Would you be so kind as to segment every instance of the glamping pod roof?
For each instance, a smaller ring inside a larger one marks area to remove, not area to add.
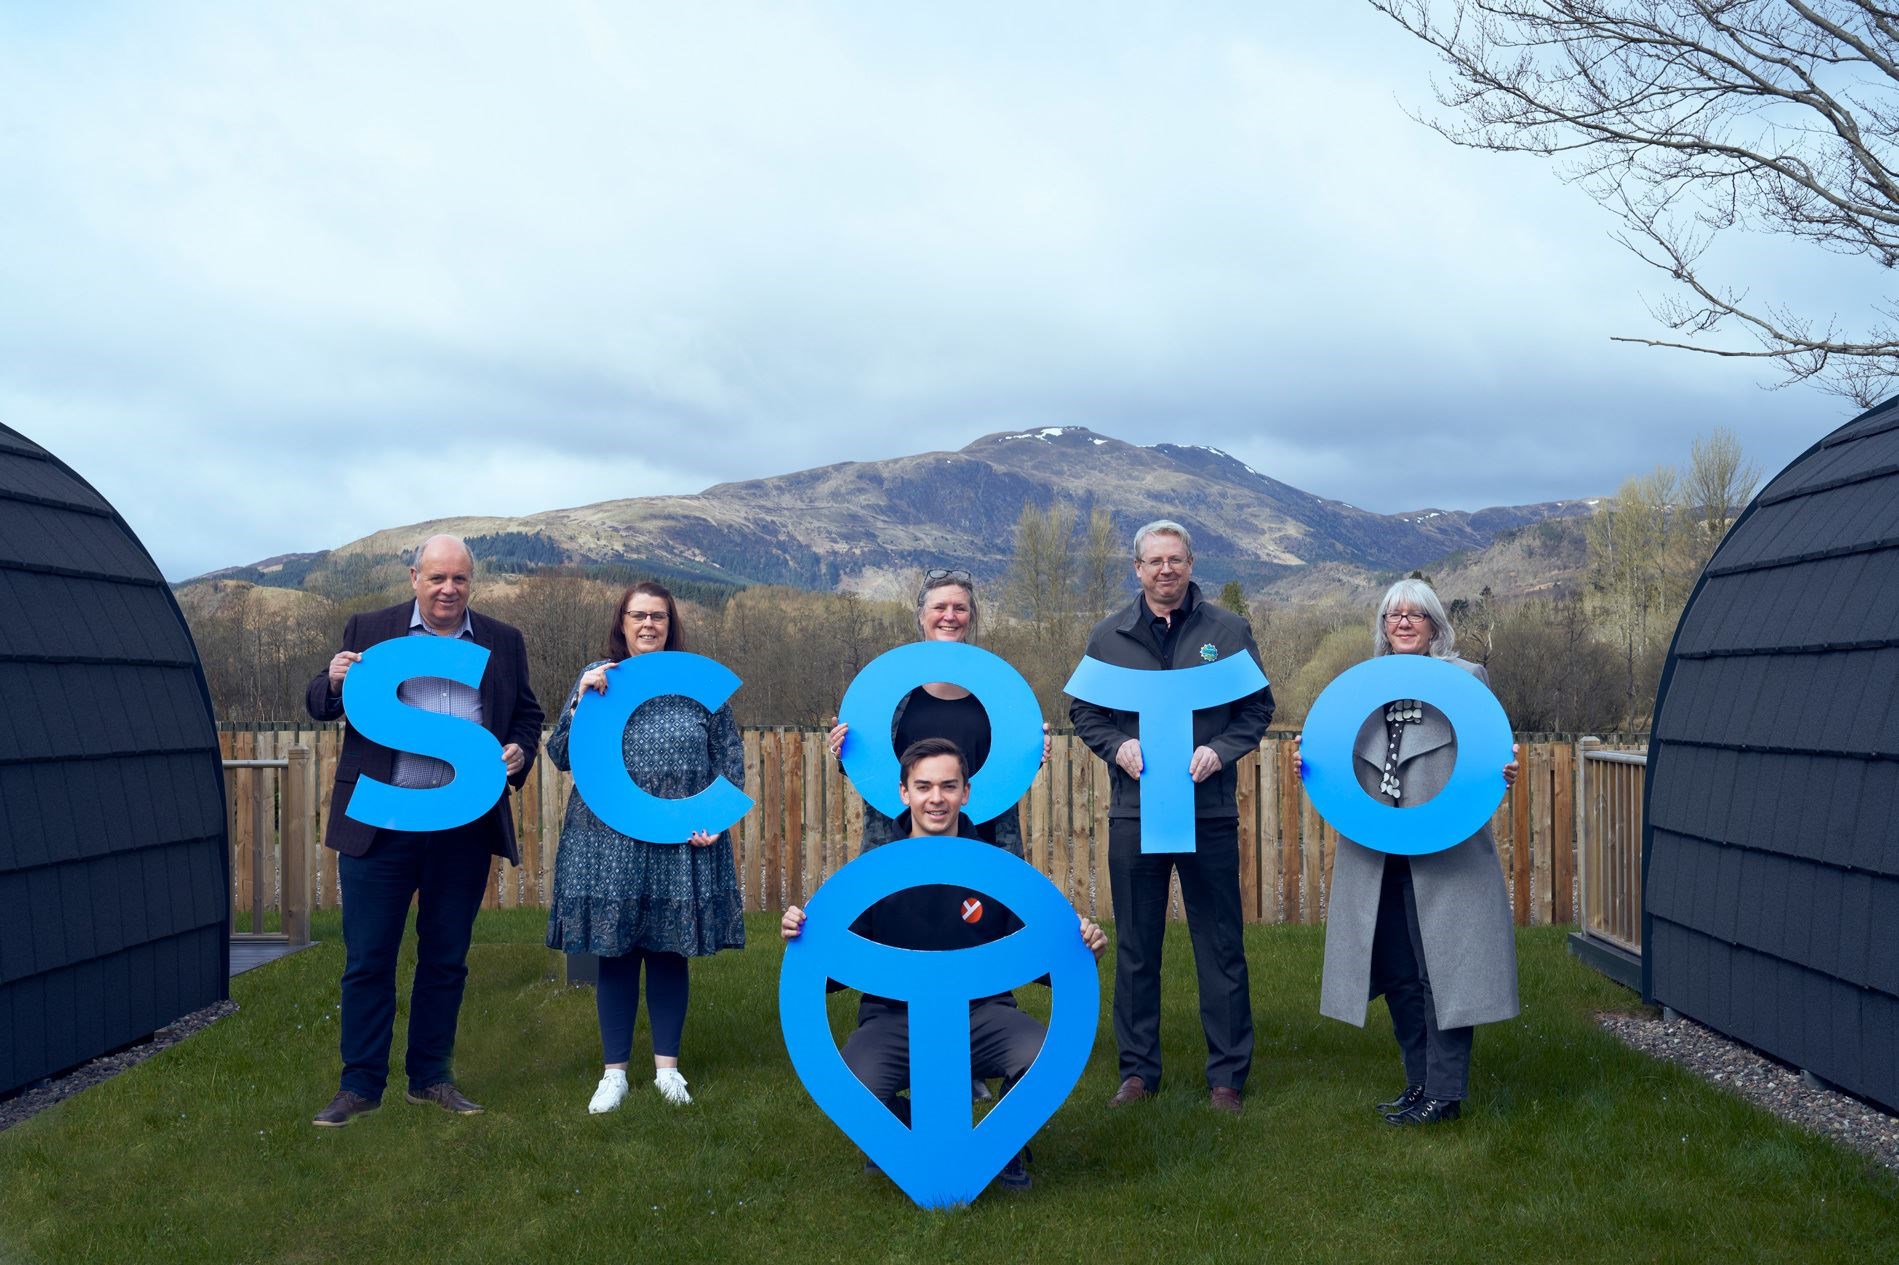
[[[1827,435],[1772,480],[1736,521],[1689,598],[1662,673],[1649,756],[1644,845],[1644,995],[1863,1097],[1899,1106],[1899,735],[1899,397]]]
[[[16,432],[0,425],[0,1096],[134,1041],[227,995],[229,866],[220,756],[207,684],[182,614],[150,556],[114,509],[71,469]]]

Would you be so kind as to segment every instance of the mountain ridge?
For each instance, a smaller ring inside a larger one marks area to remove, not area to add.
[[[1504,533],[1543,521],[1587,516],[1598,497],[1462,511],[1428,507],[1381,515],[1277,481],[1218,448],[1167,443],[1137,445],[1075,425],[989,433],[961,447],[873,461],[835,463],[775,476],[714,484],[698,493],[625,498],[516,516],[459,516],[386,528],[329,550],[286,554],[193,577],[180,586],[225,579],[335,592],[398,565],[424,534],[445,530],[468,537],[486,566],[515,571],[551,565],[644,567],[723,584],[775,583],[883,597],[905,593],[920,568],[963,565],[984,582],[1000,581],[1010,562],[1015,524],[1025,506],[1074,505],[1080,528],[1097,505],[1109,511],[1124,538],[1153,518],[1174,518],[1193,532],[1197,557],[1218,574],[1256,590],[1323,563],[1369,573],[1411,570],[1461,552],[1483,551]]]

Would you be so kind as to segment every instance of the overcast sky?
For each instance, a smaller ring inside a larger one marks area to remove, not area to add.
[[[1214,444],[1284,482],[1370,509],[1465,508],[1608,493],[1629,473],[1685,459],[1691,438],[1727,424],[1771,474],[1855,410],[1809,389],[1769,391],[1749,364],[1610,344],[1611,333],[1655,333],[1643,301],[1666,292],[1661,279],[1612,243],[1610,217],[1540,161],[1458,151],[1405,116],[1431,104],[1426,50],[1357,0],[1263,4],[414,4],[327,0],[323,5],[13,5],[0,10],[0,421],[51,449],[114,501],[172,579],[283,552],[332,547],[380,528],[451,513],[514,514],[961,445],[998,429],[1078,423],[1129,441]],[[1739,242],[1727,255],[1759,293],[1851,312],[1867,285],[1850,267]]]

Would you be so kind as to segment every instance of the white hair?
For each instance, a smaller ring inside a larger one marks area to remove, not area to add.
[[[1174,521],[1162,519],[1151,522],[1138,529],[1134,537],[1134,561],[1141,562],[1141,552],[1147,537],[1157,534],[1169,534],[1179,537],[1189,561],[1193,560],[1194,555],[1191,536],[1185,527]]]
[[[1420,579],[1406,578],[1395,583],[1386,591],[1377,608],[1374,618],[1374,657],[1392,653],[1384,618],[1394,606],[1402,603],[1409,609],[1425,613],[1431,621],[1432,633],[1427,653],[1433,658],[1450,658],[1454,655],[1455,633],[1439,599],[1429,584]]]

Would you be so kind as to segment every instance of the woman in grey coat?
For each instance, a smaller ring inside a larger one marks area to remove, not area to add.
[[[1475,835],[1445,850],[1418,856],[1389,855],[1340,838],[1333,866],[1320,1009],[1327,1016],[1363,1027],[1369,998],[1385,995],[1407,1078],[1403,1092],[1377,1108],[1393,1126],[1455,1120],[1467,1095],[1474,1025],[1512,1018],[1519,1012],[1511,911],[1490,827],[1487,822]],[[1354,744],[1354,770],[1364,791],[1403,808],[1425,802],[1447,785],[1456,761],[1456,738],[1447,716],[1428,703],[1399,699],[1365,720]],[[1485,669],[1454,655],[1454,633],[1434,592],[1420,579],[1395,583],[1382,598],[1373,626],[1374,653],[1428,654],[1464,668],[1488,685]],[[1519,767],[1514,759],[1503,769],[1506,785],[1513,784]]]

